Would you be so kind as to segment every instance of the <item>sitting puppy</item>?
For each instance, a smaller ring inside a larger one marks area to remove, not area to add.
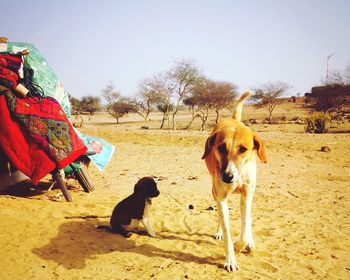
[[[153,229],[149,219],[151,200],[151,198],[156,197],[160,194],[156,183],[152,177],[143,177],[135,185],[133,194],[132,194],[117,204],[113,211],[110,221],[111,228],[108,229],[115,233],[121,234],[125,237],[129,237],[131,235],[130,230],[134,229],[141,221],[144,226],[151,237],[157,237]],[[107,228],[105,227],[101,226],[97,228]]]

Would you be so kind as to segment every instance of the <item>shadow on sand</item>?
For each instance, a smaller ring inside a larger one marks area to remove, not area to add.
[[[52,185],[51,182],[41,182],[37,185],[33,185],[32,183],[28,182],[22,182],[12,186],[5,190],[1,191],[0,190],[0,195],[8,195],[17,197],[28,198],[35,198],[36,196],[40,196],[48,193],[49,189]],[[77,188],[76,187],[68,183],[66,185],[68,190],[74,190]],[[53,189],[59,189],[59,187],[55,183],[52,188]]]
[[[45,260],[51,260],[68,269],[81,269],[85,267],[87,259],[92,259],[99,254],[107,254],[113,252],[130,252],[142,255],[148,257],[160,257],[170,259],[175,261],[190,262],[194,262],[200,264],[207,264],[217,266],[220,260],[209,257],[202,258],[189,253],[173,250],[165,250],[149,244],[136,245],[134,240],[124,238],[120,235],[111,233],[110,232],[98,229],[94,226],[100,222],[94,218],[89,220],[68,222],[60,226],[58,235],[49,241],[50,242],[42,247],[33,249],[33,253]],[[168,239],[174,239],[177,237],[173,235]],[[162,238],[160,233],[161,240],[167,240],[167,238]]]

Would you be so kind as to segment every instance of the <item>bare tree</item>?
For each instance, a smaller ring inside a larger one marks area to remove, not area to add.
[[[110,108],[109,113],[117,120],[117,124],[119,124],[119,118],[120,118],[130,113],[136,113],[137,111],[136,107],[135,106],[132,101],[128,98],[122,97],[117,101],[112,104]]]
[[[121,96],[120,92],[116,90],[112,82],[109,82],[106,87],[106,88],[102,90],[102,95],[103,97],[106,101],[107,102],[106,107],[107,111],[111,114],[112,110],[112,105],[119,100],[120,96]]]
[[[172,113],[172,129],[176,129],[176,115],[178,112],[181,102],[193,89],[197,84],[201,82],[204,78],[201,72],[193,60],[183,59],[184,60],[176,61],[175,63],[168,73],[168,77],[170,84],[170,89],[172,90],[173,94],[176,99],[174,109]]]
[[[91,96],[85,96],[81,98],[79,106],[80,108],[79,112],[80,111],[87,112],[91,115],[89,115],[89,120],[91,120],[91,118],[94,114],[96,111],[100,110],[101,106],[99,97],[95,97],[90,95]]]
[[[81,112],[80,100],[74,97],[69,94],[69,100],[70,100],[72,116],[74,115],[74,117],[73,126],[76,127],[80,128],[83,127],[83,123],[84,121],[82,116],[81,115],[80,110]],[[78,124],[78,120],[79,118],[80,122]]]
[[[146,81],[147,86],[144,92],[152,92],[152,100],[155,104],[158,110],[163,114],[160,129],[162,129],[166,120],[168,120],[169,130],[170,128],[169,115],[173,110],[174,106],[171,102],[172,95],[172,91],[170,86],[168,76],[159,73]]]
[[[78,111],[80,110],[80,100],[74,97],[69,94],[69,99],[71,106],[71,110],[73,113],[73,114]]]
[[[163,76],[159,74],[151,78],[146,79],[142,80],[139,84],[139,99],[134,101],[137,107],[137,111],[147,122],[149,119],[149,115],[155,105],[162,103],[166,103],[167,99],[169,99]]]
[[[208,90],[209,92],[212,96],[212,106],[216,113],[216,123],[218,122],[219,118],[219,110],[226,108],[232,109],[231,108],[233,103],[237,96],[237,86],[231,83],[227,82],[213,81],[209,81],[207,84]]]
[[[350,83],[350,62],[347,67],[346,67],[344,71],[335,70],[331,71],[329,75],[328,82],[321,79],[322,83],[326,86],[331,85],[349,85]]]
[[[206,80],[206,81],[202,83],[197,85],[193,90],[192,94],[184,100],[184,104],[185,104],[191,107],[192,118],[190,123],[187,128],[190,127],[195,118],[200,118],[202,122],[201,130],[204,130],[204,127],[207,120],[208,119],[209,109],[214,109],[216,113],[216,123],[218,122],[219,116],[219,110],[225,108],[231,107],[236,97],[236,86],[230,83],[210,80]]]
[[[162,129],[166,120],[168,120],[168,126],[170,130],[169,113],[173,111],[174,107],[172,103],[166,102],[163,103],[159,103],[157,106],[158,111],[162,112],[163,114],[161,123],[160,128],[161,129]]]
[[[196,112],[196,101],[193,95],[193,94],[189,96],[184,99],[183,102],[184,105],[188,106],[189,111],[191,115],[191,121],[192,119],[191,124],[193,120],[194,120]]]
[[[346,82],[346,84],[350,84],[350,63],[349,63],[345,70],[343,76],[344,74],[344,78]]]
[[[116,89],[115,91],[114,85],[110,82],[109,82],[106,87],[106,88],[102,90],[102,95],[106,101],[107,102],[106,106],[107,112],[117,120],[117,124],[119,124],[119,118],[120,118],[125,115],[132,112],[137,112],[137,108],[133,100],[129,98],[123,97],[121,95]]]
[[[255,93],[251,98],[255,101],[255,105],[259,108],[263,108],[267,110],[269,113],[269,121],[271,124],[272,118],[272,113],[276,106],[276,105],[280,103],[280,99],[279,98],[283,96],[287,91],[290,87],[287,83],[283,82],[276,82],[274,83],[269,83],[265,84],[258,88],[253,89]]]
[[[209,109],[213,109],[213,104],[211,98],[212,97],[206,93],[208,93],[207,89],[204,85],[200,85],[196,87],[195,87],[192,94],[184,99],[183,103],[188,106],[191,114],[191,118],[190,122],[185,129],[189,129],[196,118],[199,118],[201,121],[201,129],[199,130],[203,131],[207,120],[209,115]]]

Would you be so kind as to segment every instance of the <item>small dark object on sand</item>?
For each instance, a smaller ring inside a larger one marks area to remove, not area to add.
[[[332,149],[328,146],[322,146],[321,149],[322,152],[330,152],[331,150]]]

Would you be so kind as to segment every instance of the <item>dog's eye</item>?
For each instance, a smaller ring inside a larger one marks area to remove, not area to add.
[[[239,153],[243,153],[248,149],[246,147],[242,146],[240,146],[239,151]]]
[[[226,152],[226,144],[222,144],[218,146],[218,150],[221,154],[225,154]]]

